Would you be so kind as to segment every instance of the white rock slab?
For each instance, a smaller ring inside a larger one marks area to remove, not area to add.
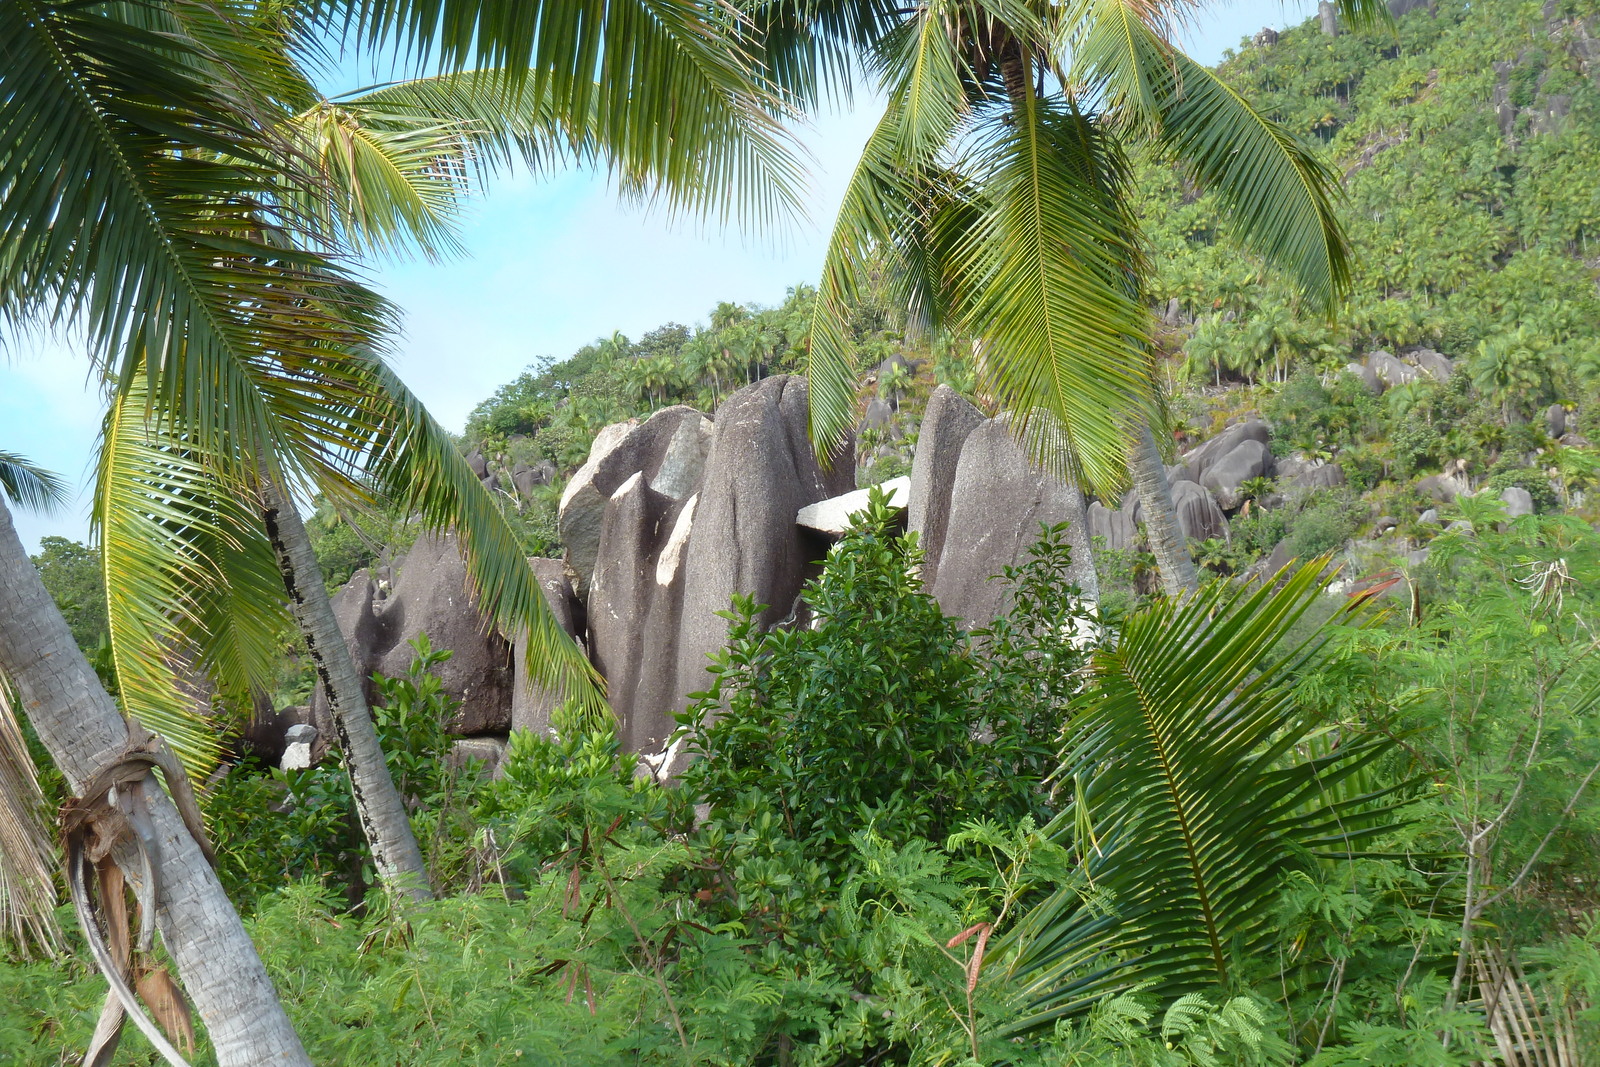
[[[863,511],[867,507],[871,486],[811,504],[799,510],[796,521],[798,525],[830,534],[841,535],[849,529],[851,515]],[[877,486],[886,492],[890,507],[903,510],[910,504],[910,477],[904,476],[885,481]]]

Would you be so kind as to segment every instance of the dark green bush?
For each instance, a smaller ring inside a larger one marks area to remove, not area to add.
[[[1286,550],[1291,558],[1309,559],[1340,547],[1359,530],[1367,515],[1367,506],[1346,491],[1333,490],[1310,494],[1301,504],[1301,510],[1293,517],[1287,539]]]
[[[767,798],[789,834],[835,866],[848,858],[851,834],[869,826],[889,841],[923,837],[939,841],[967,819],[981,815],[1010,821],[1042,810],[1043,783],[1059,718],[1052,684],[1077,661],[1067,641],[1089,621],[1062,587],[1067,552],[1058,529],[1034,564],[1002,579],[1017,583],[1018,610],[969,642],[910,573],[920,557],[915,538],[894,532],[894,518],[876,492],[862,521],[831,552],[824,574],[804,595],[816,622],[811,628],[761,633],[755,620],[757,608],[748,598],[736,598],[728,647],[712,669],[716,682],[680,720],[687,726],[715,717],[715,721],[689,742],[700,758],[686,776],[687,785],[708,800],[714,815],[731,809],[752,793]]]

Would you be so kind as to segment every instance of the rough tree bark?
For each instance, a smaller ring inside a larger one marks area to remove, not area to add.
[[[431,898],[426,868],[405,807],[390,774],[378,740],[363,685],[335,617],[309,537],[294,504],[270,478],[262,484],[263,520],[282,573],[292,615],[303,635],[328,704],[350,780],[355,810],[372,854],[379,879],[388,888],[422,901]]]
[[[161,893],[157,903],[157,925],[189,996],[206,1027],[222,1067],[270,1064],[279,1067],[310,1067],[311,1063],[282,1007],[256,951],[217,878],[171,803],[152,779],[146,789],[160,845]],[[74,791],[78,791],[104,762],[122,750],[127,740],[127,724],[86,661],[23,548],[5,504],[0,499],[0,667],[15,683],[22,709]],[[137,884],[141,873],[133,865],[124,871],[131,884]]]
[[[1128,449],[1127,462],[1142,508],[1146,529],[1165,591],[1171,597],[1198,589],[1197,572],[1178,520],[1163,461],[1148,420],[1141,419]]]

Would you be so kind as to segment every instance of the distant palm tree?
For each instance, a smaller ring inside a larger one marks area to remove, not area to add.
[[[601,340],[598,346],[598,354],[602,364],[617,363],[626,357],[630,348],[629,339],[619,331],[614,331],[610,336]]]
[[[1503,421],[1510,422],[1514,413],[1526,413],[1528,407],[1538,402],[1548,385],[1548,372],[1538,336],[1523,325],[1513,332],[1500,334],[1481,341],[1468,361],[1467,369],[1475,388],[1500,406]]]
[[[846,190],[826,256],[811,335],[812,435],[823,455],[838,447],[853,423],[857,376],[848,321],[852,300],[878,277],[918,324],[977,338],[980,386],[1015,413],[1035,457],[1105,495],[1118,488],[1131,467],[1169,591],[1195,587],[1194,567],[1182,540],[1150,421],[1161,421],[1149,341],[1151,316],[1142,297],[1139,222],[1131,215],[1127,151],[1137,145],[1178,162],[1201,184],[1214,190],[1237,237],[1287,273],[1314,303],[1329,307],[1349,284],[1347,249],[1330,204],[1336,178],[1305,146],[1173,45],[1170,31],[1184,9],[1174,3],[1110,0],[1048,5],[932,0],[907,6],[873,6],[853,21],[818,19],[798,41],[810,65],[784,53],[780,70],[848,70],[853,56],[875,75],[888,102]],[[1388,17],[1379,0],[1350,0],[1340,6],[1359,25]]]
[[[744,307],[735,303],[724,301],[718,303],[711,313],[710,317],[711,327],[715,330],[724,330],[746,319],[747,313]]]

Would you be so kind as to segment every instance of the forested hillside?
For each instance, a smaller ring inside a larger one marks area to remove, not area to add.
[[[1326,369],[1372,349],[1430,345],[1466,363],[1482,391],[1524,417],[1550,401],[1577,402],[1600,378],[1594,256],[1600,253],[1600,180],[1592,164],[1600,130],[1600,51],[1591,4],[1444,1],[1410,10],[1389,33],[1324,35],[1315,19],[1228,60],[1222,69],[1237,90],[1291,130],[1324,143],[1323,158],[1343,179],[1342,219],[1352,242],[1354,274],[1351,298],[1332,323],[1301,314],[1281,280],[1262,276],[1225,240],[1210,197],[1196,197],[1175,174],[1152,166],[1140,170],[1157,297],[1176,299],[1196,331],[1185,347],[1190,375],[1201,380],[1219,371],[1253,380],[1278,376],[1299,357]]]
[[[201,789],[221,876],[313,1056],[325,1064],[654,1064],[675,1067],[1444,1067],[1600,1065],[1600,213],[1600,3],[1440,0],[1405,12],[1391,30],[1330,35],[1318,19],[1242,47],[1221,69],[1242,95],[1311,144],[1340,182],[1352,270],[1349,297],[1329,315],[1309,307],[1227,233],[1218,204],[1165,161],[1138,157],[1132,165],[1167,418],[1159,436],[1205,588],[1190,598],[1161,595],[1133,492],[1087,503],[1100,602],[1074,582],[1068,529],[1051,525],[992,582],[1005,590],[995,617],[965,621],[932,594],[927,543],[879,488],[849,526],[805,541],[817,558],[787,619],[740,594],[727,601],[705,689],[675,706],[685,772],[667,777],[609,724],[542,707],[550,729],[459,729],[470,695],[446,681],[452,649],[385,647],[407,669],[371,684],[377,731],[436,898],[414,902],[381,887],[342,765],[300,738],[317,680],[298,633],[281,634],[282,672],[255,717],[281,735],[271,757],[239,740],[251,710],[216,702],[230,757]],[[817,290],[800,283],[767,306],[719,303],[700,321],[542,355],[474,410],[457,445],[532,557],[561,557],[568,484],[594,497],[583,612],[612,575],[610,632],[669,631],[683,614],[627,602],[635,587],[664,597],[706,511],[706,452],[687,503],[648,483],[642,459],[600,484],[590,453],[605,428],[682,404],[710,414],[806,368]],[[957,392],[992,416],[970,338],[916,333],[877,283],[854,298],[848,338],[860,366],[855,483],[870,487],[910,471],[925,413]],[[396,594],[419,525],[406,505],[382,500],[366,515],[324,505],[308,525],[353,654],[375,631],[450,616],[465,641],[515,643],[463,609],[464,573],[436,540],[416,590]],[[29,960],[27,931],[0,933],[0,1061],[45,1065],[88,1043],[105,985],[78,956]],[[86,651],[107,644],[92,552],[53,541],[35,561]],[[604,571],[593,558],[606,523],[635,535]],[[570,553],[551,564],[569,609],[580,602]],[[774,436],[806,450],[802,407]],[[116,1063],[156,1062],[131,1032]],[[66,788],[35,743],[50,801]],[[699,435],[716,429],[694,413],[666,412]],[[82,948],[69,908],[59,909],[65,944]],[[1017,525],[1001,500],[979,524]],[[599,629],[565,620],[592,654]]]
[[[1593,163],[1600,138],[1600,46],[1593,12],[1579,4],[1491,2],[1442,3],[1407,11],[1391,31],[1327,36],[1316,19],[1227,58],[1222,72],[1259,109],[1318,145],[1324,162],[1343,178],[1339,215],[1349,234],[1353,272],[1348,300],[1330,317],[1302,307],[1289,284],[1231,241],[1212,195],[1199,195],[1178,170],[1149,160],[1137,166],[1138,212],[1148,240],[1149,299],[1160,315],[1177,448],[1190,448],[1229,421],[1254,412],[1271,420],[1273,452],[1301,463],[1336,465],[1345,485],[1282,502],[1275,517],[1232,514],[1227,535],[1196,550],[1214,572],[1241,572],[1290,537],[1301,513],[1317,512],[1294,548],[1318,553],[1365,534],[1399,533],[1354,562],[1363,564],[1425,544],[1430,532],[1414,522],[1442,498],[1420,479],[1443,472],[1468,491],[1520,487],[1542,511],[1572,505],[1600,476],[1591,443],[1599,440],[1600,372],[1600,175]],[[617,335],[531,370],[479,406],[465,433],[525,516],[530,551],[556,550],[553,507],[563,477],[578,465],[600,426],[674,402],[709,410],[736,384],[803,366],[814,290],[800,285],[775,309],[716,307],[699,329],[667,324],[635,341]],[[888,307],[867,301],[856,316],[854,338],[862,374],[863,484],[907,469],[922,399],[941,380],[972,396],[976,382],[961,339],[917,337]],[[1400,370],[1362,369],[1376,351],[1397,357]]]

